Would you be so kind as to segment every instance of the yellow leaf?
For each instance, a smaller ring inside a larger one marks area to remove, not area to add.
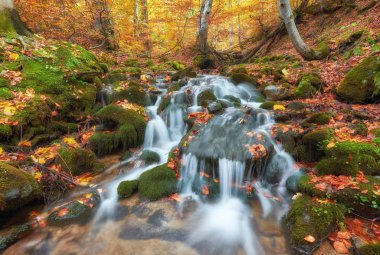
[[[20,56],[16,53],[9,53],[8,56],[9,59],[12,60],[17,60],[19,57]]]
[[[282,105],[274,105],[273,108],[275,110],[284,111],[285,109],[286,108]]]
[[[41,172],[37,172],[34,174],[34,178],[38,181],[40,181],[42,177],[42,173]]]
[[[330,142],[327,146],[328,149],[330,149],[334,147],[335,145],[335,143],[334,142]]]
[[[73,145],[77,144],[76,140],[72,137],[66,137],[63,139],[64,143],[65,143],[69,145]]]
[[[141,75],[140,80],[143,81],[147,81],[146,75]]]
[[[15,115],[16,111],[16,108],[12,106],[9,106],[5,107],[3,111],[5,115],[10,116],[11,116]]]
[[[0,149],[0,155],[4,154],[4,150],[1,146]]]
[[[289,74],[288,70],[284,68],[282,71],[282,72],[284,75],[284,76],[288,77],[289,75]]]

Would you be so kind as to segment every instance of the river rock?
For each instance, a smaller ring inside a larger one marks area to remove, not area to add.
[[[211,102],[213,103],[209,103],[207,106],[207,109],[209,113],[213,114],[218,112],[222,110],[223,108],[221,103],[217,102]]]
[[[17,209],[29,203],[37,198],[41,195],[41,189],[39,185],[33,176],[21,170],[10,165],[4,163],[0,163],[0,213],[8,212],[12,210]]]
[[[338,254],[330,243],[329,241],[325,241],[323,242],[322,242],[319,248],[315,251],[314,255],[339,255],[339,252]]]
[[[288,191],[292,193],[296,193],[299,192],[299,188],[298,183],[300,178],[306,174],[302,171],[300,171],[295,174],[289,177],[286,181],[286,187]]]
[[[264,94],[268,100],[274,101],[283,100],[289,99],[291,95],[291,91],[289,89],[277,86],[271,85],[264,88]]]
[[[84,223],[88,218],[91,212],[91,208],[89,206],[79,202],[80,201],[72,201],[67,204],[60,207],[49,215],[48,220],[48,224],[54,226],[60,226],[77,223]]]
[[[19,225],[7,230],[3,231],[0,232],[0,251],[7,248],[8,247],[22,238],[29,234],[32,230],[29,224],[25,224]]]

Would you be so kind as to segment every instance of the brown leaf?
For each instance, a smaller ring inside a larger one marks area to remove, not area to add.
[[[345,246],[343,242],[339,241],[335,241],[333,244],[333,246],[336,252],[340,254],[348,254],[349,251],[348,250],[346,246]]]

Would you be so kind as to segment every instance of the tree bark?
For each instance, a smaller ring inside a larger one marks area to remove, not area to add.
[[[0,0],[0,33],[16,32],[18,34],[27,36],[31,34],[31,32],[27,29],[26,25],[22,22],[18,13],[14,6],[13,0]]]
[[[203,0],[202,3],[200,15],[199,26],[197,35],[196,46],[197,50],[201,52],[202,54],[206,54],[207,55],[209,51],[208,41],[208,37],[209,19],[211,11],[213,0]]]
[[[144,47],[146,51],[146,55],[149,57],[151,57],[152,45],[150,36],[149,21],[148,1],[149,0],[141,0],[141,25],[141,37],[143,40]]]
[[[318,59],[313,49],[309,48],[303,40],[297,29],[295,22],[294,16],[291,9],[290,5],[289,0],[278,0],[278,6],[280,14],[281,17],[284,23],[289,36],[293,44],[293,45],[299,54],[306,60],[313,60]]]

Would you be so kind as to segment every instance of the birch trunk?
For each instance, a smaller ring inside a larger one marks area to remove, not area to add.
[[[280,14],[281,17],[284,23],[289,36],[293,44],[293,45],[299,54],[306,60],[311,60],[318,59],[313,49],[309,48],[303,40],[297,29],[294,18],[289,1],[290,0],[278,0],[278,6]]]
[[[212,6],[212,4],[213,0],[203,0],[201,8],[200,16],[199,25],[197,36],[196,46],[197,50],[204,54],[208,54],[209,48],[207,42],[208,38],[209,18]]]
[[[22,22],[18,13],[14,6],[13,0],[0,0],[0,33],[16,32],[20,35],[30,35],[30,33],[26,27],[26,25]]]

